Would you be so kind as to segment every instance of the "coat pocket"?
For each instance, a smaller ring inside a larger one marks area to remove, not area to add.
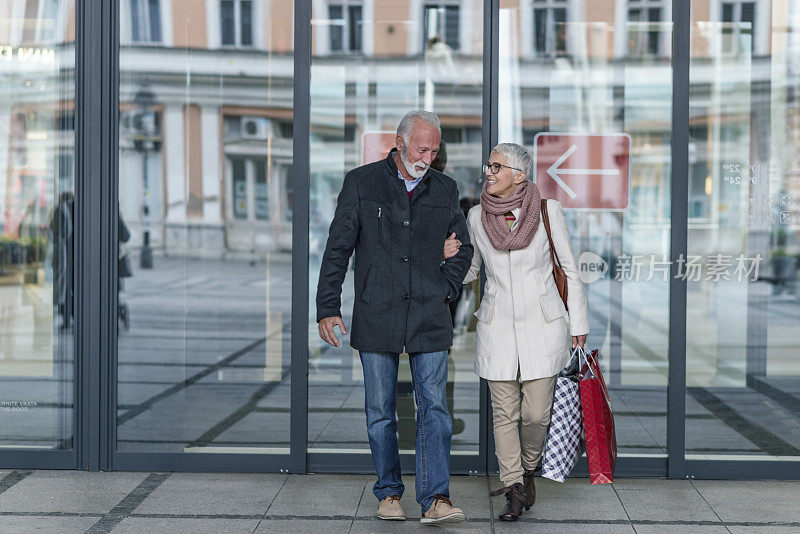
[[[545,318],[548,322],[566,316],[566,309],[563,302],[558,294],[547,293],[549,294],[540,298],[540,305]]]
[[[361,294],[360,298],[364,303],[368,303],[372,292],[374,281],[374,275],[375,269],[373,266],[369,266],[367,274],[364,284],[361,290]]]
[[[494,315],[495,303],[494,297],[483,297],[479,309],[474,313],[478,320],[476,331],[476,353],[478,357],[492,358],[492,344],[493,326],[491,323]]]
[[[385,232],[389,230],[389,218],[390,216],[388,203],[379,199],[367,198],[361,200],[362,217],[361,222],[362,226],[368,234],[380,244],[385,244],[389,241],[385,236]]]
[[[493,317],[495,305],[495,302],[493,297],[484,296],[482,300],[479,308],[474,314],[479,321],[486,323],[490,323]]]
[[[449,206],[446,202],[433,199],[427,199],[421,202],[421,213],[423,220],[423,227],[425,231],[430,232],[437,241],[441,238],[442,245],[447,236],[447,232],[449,224]]]

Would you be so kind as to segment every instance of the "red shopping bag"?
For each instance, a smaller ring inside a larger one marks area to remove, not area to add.
[[[586,452],[588,461],[591,484],[601,484],[613,482],[613,478],[617,453],[617,446],[610,398],[597,359],[597,349],[590,354],[585,350],[586,362],[581,369],[579,385],[585,437]]]

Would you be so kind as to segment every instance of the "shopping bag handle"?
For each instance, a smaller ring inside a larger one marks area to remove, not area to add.
[[[578,358],[579,377],[583,378],[587,371],[591,373],[592,377],[596,377],[594,372],[589,363],[589,356],[591,356],[586,350],[578,345],[573,348],[573,355],[577,350]],[[583,356],[583,364],[581,364],[581,356]]]
[[[593,378],[597,379],[600,384],[602,393],[611,406],[610,396],[604,379],[600,370],[599,363],[593,353],[585,349],[581,349],[585,362],[584,367],[581,368],[581,377],[583,377],[587,370]],[[596,366],[597,373],[594,371]],[[579,354],[579,361],[580,359],[580,352]]]

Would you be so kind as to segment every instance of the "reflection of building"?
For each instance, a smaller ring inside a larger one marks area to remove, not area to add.
[[[152,245],[168,254],[198,254],[214,257],[229,253],[287,249],[290,244],[292,100],[292,0],[265,2],[224,0],[193,3],[170,0],[132,0],[121,2],[121,207],[134,232],[133,245],[141,243],[146,197]],[[514,10],[512,19],[501,18],[501,33],[516,66],[501,104],[500,130],[530,146],[537,132],[558,130],[625,131],[634,137],[630,219],[666,225],[669,186],[671,3],[663,0],[605,0],[587,5],[571,0],[511,0],[502,2],[501,11]],[[325,91],[314,92],[311,145],[332,152],[325,167],[312,169],[322,199],[336,193],[342,173],[357,164],[358,141],[364,131],[393,128],[399,111],[420,104],[440,112],[449,155],[448,169],[467,194],[474,194],[481,140],[483,23],[481,1],[409,0],[389,5],[371,0],[314,0],[313,80],[325,80]],[[787,87],[797,78],[797,68],[790,60],[796,42],[771,31],[769,6],[762,2],[734,0],[694,5],[691,146],[690,219],[701,226],[724,224],[731,213],[738,213],[747,196],[724,180],[731,166],[767,161],[750,153],[751,113],[769,114],[769,80],[780,57]],[[23,221],[43,220],[34,194],[58,177],[64,187],[70,187],[72,170],[71,151],[56,159],[36,156],[55,143],[70,144],[73,119],[70,103],[50,111],[15,97],[15,108],[6,111],[11,134],[3,184],[6,198],[4,231],[16,236]],[[43,66],[56,54],[69,64],[72,50],[49,47],[45,44],[72,38],[71,2],[15,2],[6,3],[7,15],[25,15],[39,22],[7,38],[0,60]],[[771,117],[774,143],[789,145],[773,151],[771,164],[790,169],[795,151],[782,133],[794,114]],[[155,97],[154,111],[141,121],[134,99],[144,85]],[[339,104],[352,98],[378,111],[374,116],[353,115],[356,104]],[[416,84],[420,61],[424,61],[425,86]],[[387,81],[380,68],[391,63],[393,78]],[[38,83],[34,75],[26,89],[33,95]],[[794,94],[787,92],[787,106],[794,106]],[[358,56],[359,71],[348,66]],[[150,144],[147,150],[136,149],[143,140]]]
[[[270,2],[271,12],[265,12],[266,3],[246,1],[205,2],[206,12],[194,10],[186,2],[148,1],[121,4],[121,75],[120,201],[122,212],[134,231],[133,244],[141,243],[143,226],[142,207],[147,198],[151,244],[168,255],[216,257],[235,252],[251,253],[290,248],[291,236],[290,225],[292,106],[291,1]],[[134,119],[141,115],[134,97],[145,86],[154,94],[155,106],[143,129]],[[152,152],[136,150],[137,136],[152,142]],[[146,191],[143,176],[148,176]]]
[[[4,96],[0,104],[0,121],[7,148],[0,156],[0,204],[2,208],[2,234],[10,240],[45,235],[56,190],[72,188],[72,156],[74,118],[72,100],[58,100],[57,95],[71,99],[72,87],[60,83],[59,72],[73,67],[74,46],[59,44],[74,41],[74,17],[69,16],[72,2],[27,2],[13,1],[0,4],[0,16],[4,21],[25,17],[31,22],[23,26],[7,23],[0,25],[0,90]]]

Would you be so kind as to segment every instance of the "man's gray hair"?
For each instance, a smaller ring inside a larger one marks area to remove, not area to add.
[[[506,156],[508,160],[507,165],[516,169],[520,169],[526,173],[526,177],[529,181],[533,179],[533,159],[527,149],[520,145],[515,143],[500,143],[492,149],[492,153],[498,153]],[[515,176],[519,171],[514,171]]]
[[[437,129],[440,135],[441,133],[441,125],[439,117],[434,113],[422,110],[414,110],[406,113],[400,122],[397,129],[397,135],[402,136],[404,140],[408,141],[408,137],[415,124],[418,120],[423,122],[428,125]]]

